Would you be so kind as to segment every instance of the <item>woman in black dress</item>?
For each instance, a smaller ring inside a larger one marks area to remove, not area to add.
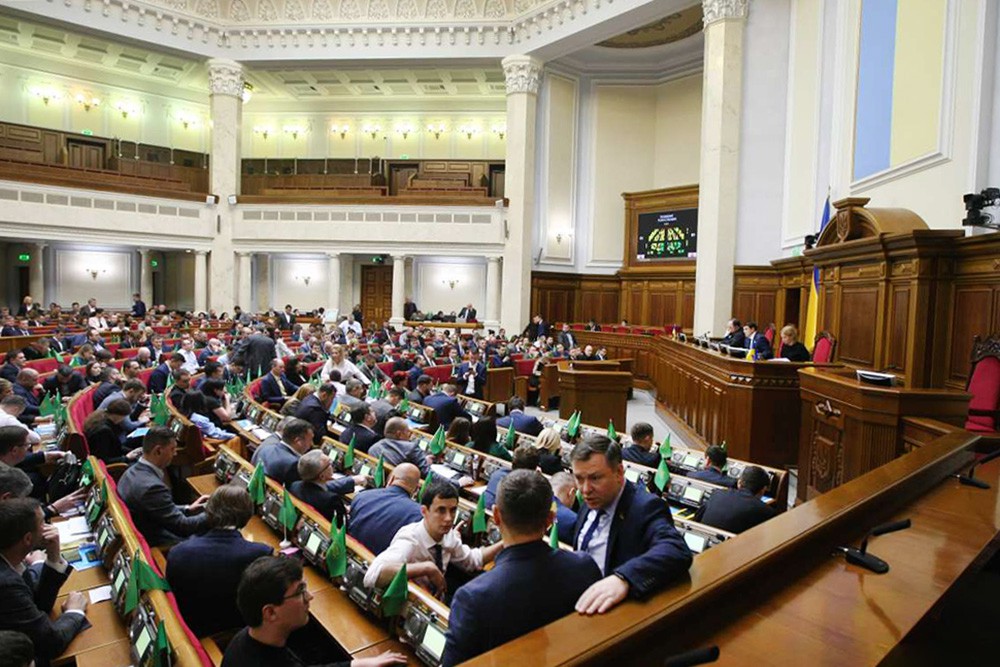
[[[779,357],[794,362],[810,362],[810,354],[806,347],[798,340],[798,332],[795,326],[791,325],[787,325],[781,329],[780,335],[782,344]]]

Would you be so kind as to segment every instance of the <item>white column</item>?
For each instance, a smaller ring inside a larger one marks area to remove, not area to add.
[[[275,305],[272,304],[271,275],[271,270],[272,266],[270,253],[258,253],[256,257],[256,265],[257,271],[256,288],[253,292],[255,298],[253,307],[259,312],[263,312]],[[277,307],[283,309],[284,304],[276,304]],[[297,303],[292,305],[298,307]]]
[[[395,327],[401,326],[404,321],[405,275],[405,266],[406,256],[397,255],[392,255],[393,263],[391,313],[390,324]]]
[[[737,225],[743,57],[743,39],[749,0],[703,0],[705,34],[698,226],[698,250],[696,264],[694,331],[700,333],[708,331],[718,333],[726,321],[732,317],[733,279]]]
[[[45,243],[32,243],[31,260],[29,266],[29,290],[35,304],[46,310],[48,305],[45,299],[44,288],[44,259],[43,254],[47,244]]]
[[[240,252],[238,255],[239,260],[238,293],[238,304],[244,312],[252,312],[253,308],[251,302],[252,295],[251,288],[251,269],[252,253]]]
[[[341,268],[340,255],[337,253],[328,253],[328,293],[326,310],[334,310],[340,308],[340,286]]]
[[[151,261],[149,248],[139,248],[140,258],[140,297],[147,305],[148,310],[153,308],[153,285]]]
[[[507,212],[507,228],[509,232],[503,255],[505,285],[500,318],[503,327],[512,332],[521,331],[529,319],[531,272],[532,228],[535,188],[535,129],[537,96],[542,70],[542,62],[529,56],[514,55],[503,58],[502,63],[506,81],[507,102],[506,166],[505,193],[510,202]]]
[[[226,201],[229,195],[240,194],[240,148],[242,113],[242,96],[244,85],[243,68],[239,63],[224,59],[213,59],[208,62],[209,76],[211,122],[210,184],[211,192],[219,197],[219,204],[215,206],[218,217],[218,231],[212,243],[211,282],[211,306],[220,312],[231,308],[234,301],[233,296],[234,256],[232,240],[236,209]],[[240,304],[242,308],[249,308],[249,303]]]
[[[486,304],[484,325],[488,328],[498,328],[501,309],[500,256],[491,256],[487,258],[487,271],[486,284],[487,300]]]
[[[207,252],[199,250],[195,252],[194,283],[194,308],[195,312],[207,312]]]

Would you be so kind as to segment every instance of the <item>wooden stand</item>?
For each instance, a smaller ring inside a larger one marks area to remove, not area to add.
[[[811,368],[800,370],[801,417],[798,496],[800,500],[807,500],[864,474],[906,453],[904,418],[932,418],[960,428],[966,417],[970,395],[963,392],[941,389],[909,389],[901,387],[884,387],[863,383],[856,379],[854,370],[840,370]]]
[[[560,418],[567,419],[575,410],[580,410],[582,423],[597,425],[605,425],[611,420],[623,428],[626,423],[626,408],[629,392],[632,386],[632,374],[628,372],[611,371],[579,370],[560,364],[558,369],[560,393]]]

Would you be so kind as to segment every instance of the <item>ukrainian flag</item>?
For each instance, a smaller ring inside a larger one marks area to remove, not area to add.
[[[820,271],[818,266],[814,266],[807,306],[807,311],[806,324],[802,339],[803,344],[808,346],[812,345],[817,333],[820,280]],[[820,236],[830,220],[830,197],[828,193],[823,209],[820,225]]]

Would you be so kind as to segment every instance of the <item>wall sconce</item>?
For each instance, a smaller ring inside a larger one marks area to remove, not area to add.
[[[339,134],[342,140],[346,139],[346,134],[350,131],[350,126],[346,124],[339,126],[335,125],[331,127],[331,133],[335,134]]]
[[[454,286],[460,282],[460,280],[458,279],[444,279],[446,280],[441,280],[442,284],[447,284],[452,290],[456,287]]]
[[[96,281],[99,274],[107,273],[107,269],[85,269],[85,272],[91,275],[92,279]]]
[[[75,97],[75,101],[84,108],[85,112],[89,112],[91,108],[95,108],[101,105],[101,100],[97,97],[89,93],[78,93]]]
[[[242,103],[246,104],[252,97],[254,89],[253,85],[248,82],[244,82],[243,88],[241,96]]]
[[[480,129],[475,126],[466,124],[459,126],[458,131],[466,135],[468,140],[472,140],[473,136],[479,133]]]
[[[282,130],[287,134],[291,134],[294,141],[297,139],[299,135],[305,132],[305,128],[301,126],[297,125],[285,125]]]
[[[139,109],[138,105],[129,101],[121,100],[115,103],[115,109],[121,113],[122,117],[126,119],[131,114],[136,114]]]
[[[433,123],[429,124],[427,129],[429,133],[433,134],[435,139],[440,139],[440,134],[447,132],[447,128],[443,122],[435,124]]]
[[[48,105],[50,101],[55,101],[61,99],[62,93],[54,88],[48,87],[37,86],[30,89],[31,94],[41,99],[44,105]]]
[[[497,124],[492,126],[492,132],[502,141],[504,140],[506,133],[506,124]]]
[[[272,132],[272,128],[269,126],[261,125],[253,127],[253,132],[261,136],[265,142],[268,138],[269,134]]]
[[[572,238],[572,232],[568,231],[561,231],[556,233],[555,237],[557,244],[561,244],[564,236],[568,240]]]
[[[198,121],[197,117],[185,114],[182,114],[178,116],[179,123],[180,122],[185,130],[192,128],[196,128],[198,125]]]
[[[381,131],[380,125],[376,123],[367,123],[362,127],[362,131],[367,134],[370,134],[372,139],[376,139],[377,134]]]
[[[295,280],[303,282],[307,287],[310,284],[311,280],[311,276],[306,275],[308,276],[295,276]]]
[[[403,139],[406,140],[411,133],[415,132],[414,126],[410,123],[403,123],[398,125],[397,125],[395,129],[397,133],[402,135]]]

